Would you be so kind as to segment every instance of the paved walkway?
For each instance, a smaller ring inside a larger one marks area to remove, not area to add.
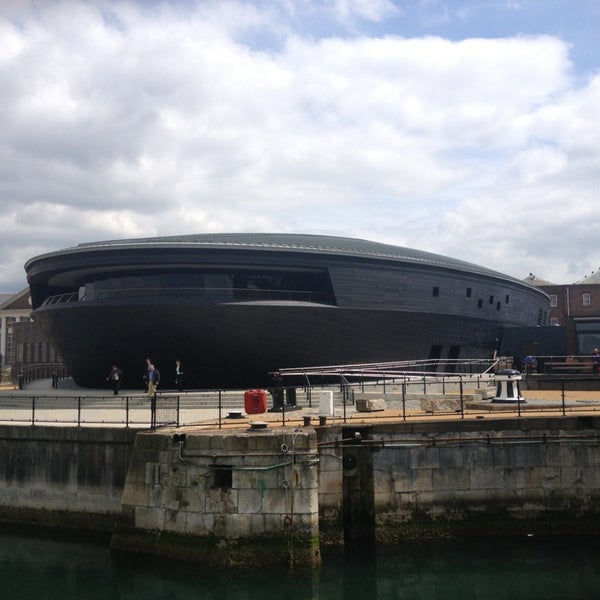
[[[0,423],[53,425],[150,427],[150,400],[143,390],[122,390],[120,395],[113,395],[111,389],[92,389],[79,387],[70,379],[61,380],[57,389],[52,387],[50,378],[28,383],[23,390],[0,388]],[[298,410],[286,410],[285,415],[280,412],[245,414],[243,391],[222,392],[220,399],[217,392],[195,390],[179,394],[173,390],[163,390],[159,395],[159,406],[165,419],[175,420],[178,406],[180,426],[213,428],[217,425],[226,428],[248,427],[251,422],[265,422],[275,425],[284,423],[291,426],[303,426],[306,418],[310,417],[312,426],[320,423],[320,407],[314,403],[310,404],[305,394],[298,390]],[[327,415],[327,424],[345,422],[359,424],[403,420],[418,421],[495,418],[513,418],[519,415],[529,417],[562,415],[562,393],[558,390],[523,390],[527,402],[519,405],[482,402],[461,412],[450,410],[432,413],[423,411],[417,401],[406,402],[406,412],[400,402],[389,403],[384,411],[358,412],[354,405],[342,405],[337,395],[334,413]],[[565,414],[572,416],[579,414],[600,414],[600,390],[592,391],[568,391],[565,395]]]

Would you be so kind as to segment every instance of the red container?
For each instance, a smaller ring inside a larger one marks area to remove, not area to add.
[[[267,391],[260,389],[250,390],[244,392],[244,406],[246,414],[256,414],[265,413],[267,410]]]

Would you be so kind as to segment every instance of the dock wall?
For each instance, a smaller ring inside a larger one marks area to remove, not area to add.
[[[0,426],[0,521],[103,530],[111,533],[113,547],[213,565],[267,563],[319,564],[323,544],[345,544],[348,548],[440,536],[506,534],[600,533],[600,417],[496,418],[418,422],[330,425],[298,428],[248,429],[197,432],[169,429],[154,432],[109,428]]]
[[[325,539],[347,543],[390,542],[429,536],[511,534],[600,533],[600,458],[599,417],[583,417],[501,419],[395,424],[330,428],[319,430],[321,535]]]
[[[99,530],[110,528],[121,511],[121,498],[131,460],[136,434],[136,430],[117,428],[90,428],[22,426],[0,426],[0,520],[7,522],[20,522]]]

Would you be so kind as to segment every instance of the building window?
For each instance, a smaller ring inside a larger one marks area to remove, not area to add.
[[[551,317],[550,321],[550,325],[553,326],[557,326],[559,325],[559,321],[557,317]]]
[[[591,306],[591,294],[589,293],[583,293],[583,306]]]
[[[439,297],[439,287],[435,286],[434,288],[433,286],[433,296],[435,297]]]
[[[472,293],[472,288],[467,288],[466,291],[466,295],[467,297],[471,297]]]
[[[496,305],[496,310],[498,310],[498,312],[501,308],[501,302],[497,302]]]
[[[479,299],[478,302],[478,308],[482,308],[483,304],[483,300],[481,299]]]
[[[549,294],[550,302],[550,306],[552,307],[556,307],[558,306],[557,295],[555,294]]]
[[[510,298],[511,297],[507,294],[505,297],[505,303],[508,304],[509,304]]]

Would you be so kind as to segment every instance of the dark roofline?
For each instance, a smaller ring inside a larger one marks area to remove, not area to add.
[[[73,247],[40,255],[29,259],[25,265],[26,272],[34,262],[58,256],[88,252],[118,250],[173,248],[191,248],[232,249],[267,251],[287,251],[325,255],[334,255],[375,259],[456,270],[503,280],[510,283],[524,285],[522,281],[496,271],[468,262],[437,254],[414,249],[360,239],[324,235],[285,233],[217,233],[113,240],[83,243]]]

